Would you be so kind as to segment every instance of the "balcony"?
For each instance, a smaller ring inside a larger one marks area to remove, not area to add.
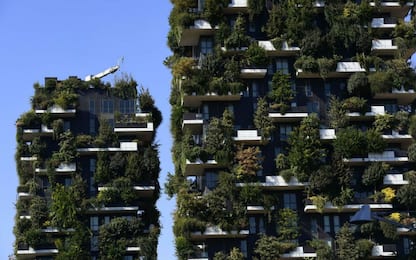
[[[298,47],[290,47],[286,41],[283,42],[281,48],[276,49],[271,41],[259,41],[258,43],[260,47],[264,48],[267,52],[269,56],[293,56],[297,55],[300,51],[300,48]]]
[[[371,50],[374,54],[387,55],[394,55],[397,50],[398,50],[398,46],[394,45],[393,44],[393,40],[391,39],[375,39],[377,40],[372,40],[372,46]]]
[[[342,160],[347,164],[352,166],[355,165],[362,165],[371,162],[385,162],[391,164],[391,165],[396,164],[400,164],[407,163],[409,160],[407,156],[407,153],[403,151],[385,151],[381,153],[368,153],[368,157],[350,158]]]
[[[293,251],[286,253],[282,254],[279,259],[300,259],[315,258],[318,256],[312,248],[299,246],[300,247],[296,247]]]
[[[229,232],[227,231],[223,231],[220,227],[216,226],[211,226],[206,228],[206,229],[203,233],[199,231],[195,232],[192,232],[190,236],[192,240],[202,240],[216,238],[244,238],[248,236],[249,232],[248,230],[239,230],[241,231],[234,230]]]
[[[267,69],[253,68],[243,68],[245,69],[241,69],[241,72],[240,77],[243,79],[260,79],[264,78],[267,73]]]
[[[238,101],[241,99],[241,93],[234,94],[232,93],[221,95],[211,92],[213,93],[208,93],[204,95],[198,95],[195,93],[191,95],[189,95],[185,94],[182,98],[182,105],[186,107],[199,107],[201,106],[202,102],[210,102],[217,101],[221,102]]]
[[[87,210],[87,213],[92,214],[104,214],[117,213],[121,214],[128,213],[135,213],[135,214],[139,211],[139,207],[137,206],[121,206],[115,207],[117,206],[113,207],[99,207],[91,208]]]
[[[372,249],[371,255],[370,258],[373,259],[377,258],[396,257],[397,255],[397,253],[396,244],[387,244],[385,245],[375,245]]]
[[[403,179],[403,174],[386,174],[383,179],[383,184],[386,185],[405,185],[410,183],[408,181]]]
[[[184,175],[187,176],[199,176],[204,174],[205,169],[221,168],[221,166],[214,160],[208,160],[204,162],[199,159],[198,159],[193,162],[192,162],[187,159],[186,162],[185,170]]]
[[[19,200],[20,199],[31,199],[33,196],[33,194],[29,192],[29,188],[26,184],[25,186],[18,186],[17,191]]]
[[[412,142],[412,136],[406,133],[407,134],[403,134],[399,132],[395,131],[391,131],[391,133],[387,134],[382,134],[382,137],[386,142],[391,143],[400,143],[405,145],[406,146],[410,145]]]
[[[55,173],[60,175],[64,175],[75,172],[76,170],[76,163],[60,163],[58,167],[56,168],[55,169]],[[35,168],[35,172],[38,173],[42,173],[46,174],[47,173],[47,169],[43,168]]]
[[[301,190],[305,188],[308,184],[308,183],[299,182],[296,177],[292,176],[289,182],[286,182],[282,176],[266,176],[265,178],[265,182],[261,183],[261,185],[264,189],[273,190]]]
[[[19,160],[24,161],[37,161],[37,157],[35,156],[23,156],[19,158],[21,159]]]
[[[390,18],[373,18],[371,23],[371,27],[374,29],[385,30],[391,30],[395,28],[396,26],[397,20],[392,17],[388,17]]]
[[[335,78],[344,77],[348,78],[352,73],[360,72],[364,72],[367,71],[363,68],[362,68],[359,62],[338,62],[335,71],[332,71],[328,73],[327,78]],[[297,69],[296,74],[297,78],[321,78],[321,74],[317,71],[304,71],[301,69]]]
[[[121,123],[117,122],[114,128],[114,132],[118,134],[119,136],[128,135],[134,135],[141,139],[142,140],[147,141],[151,141],[151,140],[153,136],[154,130],[153,122],[144,122],[138,123],[140,122],[130,123]]]
[[[53,129],[48,128],[47,126],[42,124],[40,127],[41,128],[23,128],[23,140],[30,140],[37,136],[52,136],[53,134]]]
[[[237,136],[233,137],[233,138],[236,143],[243,144],[255,145],[259,145],[262,143],[262,139],[258,132],[258,130],[237,130]]]
[[[228,7],[224,8],[224,13],[229,14],[233,14],[246,13],[248,9],[248,5],[247,0],[231,0],[231,3],[229,3]]]
[[[391,16],[394,17],[402,18],[407,15],[407,14],[413,5],[413,3],[408,1],[406,4],[402,5],[401,6],[400,1],[394,0],[383,0],[385,1],[381,1],[380,6],[381,4],[381,10],[379,10],[383,13],[390,13]],[[374,6],[376,6],[375,2],[370,2],[370,6],[376,7]]]
[[[320,139],[323,140],[332,140],[336,139],[335,129],[319,129],[320,135]]]
[[[197,46],[199,42],[200,37],[203,36],[212,36],[214,33],[214,27],[213,29],[209,22],[205,21],[206,20],[198,19],[200,20],[195,20],[193,25],[187,28],[183,28],[179,43],[180,46]]]
[[[406,105],[411,104],[415,99],[416,101],[416,92],[412,89],[407,90],[403,89],[392,89],[390,92],[378,93],[375,94],[374,98],[377,99],[396,99],[398,105]]]
[[[40,114],[49,113],[54,116],[59,117],[74,117],[76,113],[76,109],[64,109],[57,105],[53,105],[53,106],[45,110],[46,109],[36,109],[35,112],[36,114]]]
[[[83,148],[78,148],[77,150],[80,154],[84,155],[88,155],[93,154],[99,152],[127,152],[136,151],[138,150],[137,146],[137,142],[120,142],[120,147],[109,147],[101,148],[97,147]]]
[[[26,248],[28,249],[18,249],[16,253],[18,259],[33,259],[38,257],[47,256],[51,256],[55,255],[59,253],[58,249],[54,248],[46,249],[35,249],[31,247]]]
[[[186,113],[183,115],[182,128],[184,131],[189,129],[191,133],[202,133],[203,125],[204,124],[203,115],[199,113]]]
[[[307,108],[302,106],[303,107],[291,107],[290,110],[283,114],[279,112],[270,112],[269,115],[273,122],[283,123],[286,122],[296,122],[300,121],[308,116]]]
[[[264,206],[257,206],[251,205],[246,207],[247,214],[265,214],[271,210],[273,210],[276,208],[272,207],[268,210],[265,209]]]
[[[131,187],[133,191],[137,192],[140,197],[151,197],[153,194],[155,190],[155,186],[153,185],[135,185]],[[113,187],[99,186],[98,189],[98,191],[108,190],[109,189],[113,189]]]
[[[348,112],[347,115],[349,119],[349,120],[353,121],[372,120],[374,119],[376,115],[385,115],[385,108],[384,106],[380,106],[376,105],[378,106],[372,106],[370,107],[370,111],[363,114],[359,112]]]
[[[323,213],[340,213],[338,212],[347,213],[356,212],[361,209],[361,207],[365,204],[348,204],[341,207],[334,206],[331,202],[327,202],[322,210]],[[373,203],[375,202],[366,205],[369,205],[371,210],[374,211],[384,211],[393,209],[393,205],[392,204],[384,203]],[[304,208],[304,212],[307,213],[319,213],[318,209],[316,205],[310,204],[308,203]]]

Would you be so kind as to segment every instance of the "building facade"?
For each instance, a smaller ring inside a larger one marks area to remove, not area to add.
[[[173,230],[176,238],[176,252],[179,259],[243,259],[300,259],[309,258],[328,259],[407,258],[412,252],[415,199],[410,199],[415,195],[414,146],[416,119],[414,115],[416,76],[408,61],[415,48],[415,20],[413,16],[414,1],[339,1],[206,0],[184,1],[174,1],[169,21],[171,26],[167,42],[173,53],[166,61],[173,74],[171,90],[171,129],[174,140],[172,151],[175,168],[166,185],[167,194],[178,198]],[[348,223],[350,218],[363,205],[369,205],[372,212],[390,221],[378,221],[357,225]]]
[[[154,142],[156,130],[161,121],[161,112],[154,106],[154,101],[147,89],[137,90],[137,83],[130,77],[124,76],[115,80],[114,87],[95,78],[84,81],[72,76],[65,80],[46,78],[44,86],[35,83],[31,110],[21,115],[17,122],[17,141],[16,162],[19,179],[16,220],[14,230],[16,238],[15,247],[15,259],[137,259],[141,256],[147,259],[157,259],[156,251],[159,232],[159,213],[155,203],[159,196],[159,166],[158,147]]]

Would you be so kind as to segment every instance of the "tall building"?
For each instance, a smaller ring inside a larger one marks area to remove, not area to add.
[[[171,29],[168,35],[168,44],[174,54],[165,63],[172,69],[171,104],[171,129],[174,140],[172,151],[175,168],[166,185],[167,194],[178,198],[173,227],[176,239],[176,253],[180,259],[332,259],[405,258],[414,252],[412,246],[415,238],[414,221],[416,175],[414,170],[416,126],[414,113],[416,76],[408,60],[415,49],[415,20],[413,16],[414,1],[383,0],[379,1],[243,0],[174,0],[169,20]],[[361,224],[349,223],[350,218],[364,205],[370,206],[373,216],[383,219]]]
[[[20,116],[16,123],[17,129],[17,141],[16,162],[19,179],[16,220],[14,229],[16,259],[126,259],[156,259],[157,255],[156,251],[159,232],[159,212],[155,204],[160,192],[158,178],[160,169],[159,164],[158,146],[154,142],[155,132],[162,119],[161,114],[148,90],[143,89],[137,90],[137,83],[131,77],[123,76],[115,80],[114,86],[91,77],[83,81],[74,76],[62,81],[52,78],[46,78],[43,86],[37,83],[34,86],[34,94],[31,100],[32,109]]]

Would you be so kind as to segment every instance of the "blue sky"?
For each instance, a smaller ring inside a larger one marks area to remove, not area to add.
[[[146,1],[140,0],[122,0],[118,1],[88,0],[57,1],[53,0],[0,0],[0,33],[1,37],[0,50],[0,66],[1,86],[3,99],[0,111],[2,126],[0,137],[1,146],[0,153],[0,195],[2,206],[0,213],[0,259],[6,259],[9,254],[13,253],[13,235],[12,230],[15,212],[14,205],[16,197],[17,178],[14,159],[15,145],[15,120],[23,113],[30,109],[30,99],[33,94],[33,83],[37,82],[44,83],[44,77],[53,76],[64,79],[72,75],[83,78],[87,75],[97,73],[115,64],[120,57],[125,56],[120,71],[131,74],[137,82],[150,90],[164,116],[164,120],[158,131],[157,139],[160,144],[161,172],[160,183],[164,183],[168,171],[173,172],[170,153],[171,139],[169,131],[169,105],[168,101],[171,77],[168,69],[163,64],[163,60],[171,54],[166,44],[166,37],[168,30],[168,17],[171,6],[169,0]],[[163,215],[161,221],[163,228],[159,243],[159,259],[174,259],[174,239],[172,233],[172,213],[175,202],[163,195],[157,205]],[[104,81],[112,82],[113,76],[104,77]]]

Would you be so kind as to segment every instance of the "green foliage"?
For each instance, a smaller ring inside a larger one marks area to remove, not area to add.
[[[405,174],[406,179],[409,181],[409,185],[404,185],[402,186],[398,189],[396,197],[400,204],[405,206],[409,208],[413,208],[416,207],[416,174],[414,171],[410,171]]]
[[[60,135],[59,138],[59,151],[53,155],[53,159],[55,159],[60,162],[69,163],[74,162],[74,161],[77,156],[77,150],[76,143],[75,139],[73,135],[70,131],[66,131]]]
[[[412,143],[408,148],[408,155],[409,161],[415,162],[416,160],[416,143]]]
[[[308,242],[310,247],[314,248],[317,255],[317,260],[333,260],[334,258],[334,256],[331,247],[325,241],[316,239],[312,239],[314,240]]]
[[[176,250],[176,256],[181,260],[186,260],[191,253],[192,255],[193,250],[193,246],[191,242],[186,238],[184,236],[178,235],[180,236],[176,236],[175,240]]]
[[[204,6],[203,15],[213,27],[223,21],[224,18],[223,13],[223,8],[227,7],[229,2],[227,1],[229,0],[205,0],[204,2]]]
[[[297,239],[299,235],[298,215],[297,215],[296,211],[293,210],[288,208],[284,208],[284,209],[279,210],[278,214],[277,225],[278,240],[282,242],[290,242]]]
[[[395,116],[390,114],[385,114],[383,115],[376,115],[375,120],[373,123],[374,128],[375,126],[375,131],[382,133],[383,132],[386,130],[394,129],[393,128],[396,122],[395,121]]]
[[[304,72],[308,72],[315,73],[319,71],[319,66],[316,60],[311,56],[302,55],[295,61],[294,65],[295,69],[300,70],[301,70]]]
[[[284,114],[289,108],[289,102],[293,99],[294,95],[289,79],[290,79],[289,75],[285,74],[278,70],[273,76],[272,81],[272,88],[268,94],[268,98],[272,101],[272,108],[277,109]]]
[[[19,126],[39,126],[41,123],[41,118],[32,110],[20,115],[20,116],[16,123]]]
[[[339,260],[344,260],[357,259],[358,254],[359,254],[357,247],[356,247],[353,234],[350,229],[348,222],[346,222],[341,228],[339,232],[337,233],[336,238],[336,254]]]
[[[322,213],[323,213],[323,211],[327,202],[328,202],[328,198],[326,196],[320,195],[315,195],[317,196],[312,196],[308,198],[312,201],[312,202],[317,208],[317,212]]]
[[[330,127],[335,128],[333,129],[338,129],[346,127],[348,124],[348,118],[346,114],[346,109],[344,109],[343,104],[339,99],[334,96],[331,96],[329,103],[329,107],[327,113],[328,118]]]
[[[288,183],[290,182],[291,178],[295,176],[294,171],[293,173],[293,169],[286,169],[279,171],[279,175]]]
[[[362,183],[367,186],[371,186],[378,187],[383,183],[383,179],[385,175],[387,172],[389,166],[388,165],[381,162],[372,162],[364,172],[362,176]]]
[[[367,151],[370,152],[375,153],[379,153],[383,152],[387,145],[385,141],[382,137],[381,134],[383,134],[375,129],[369,129],[366,131],[366,135]]]
[[[289,149],[288,160],[298,180],[302,182],[307,181],[311,172],[315,170],[319,167],[321,160],[325,155],[326,153],[321,144],[319,130],[319,119],[316,114],[310,114],[307,118],[303,119],[299,127],[296,128],[292,131],[288,141],[290,147]]]
[[[317,194],[320,194],[326,192],[331,189],[332,185],[336,184],[336,183],[333,177],[333,173],[331,167],[328,165],[323,165],[316,171],[312,172],[309,179],[309,186],[312,191]]]
[[[257,42],[254,42],[249,46],[247,50],[244,54],[246,59],[247,64],[250,66],[258,67],[265,66],[268,64],[268,58],[266,50],[260,46],[259,46]]]
[[[373,73],[372,73],[367,76],[368,80],[368,83],[370,86],[372,94],[374,94],[390,92],[394,86],[393,87],[391,76],[387,73],[383,71],[377,71]]]
[[[109,204],[113,202],[122,202],[127,205],[132,203],[137,197],[135,193],[132,188],[133,184],[129,178],[124,177],[120,177],[112,181],[110,185],[106,186],[106,189],[100,191],[97,197],[97,201],[105,204]]]
[[[57,184],[52,193],[52,198],[53,202],[51,206],[51,222],[54,226],[66,229],[69,228],[73,228],[77,222],[80,204],[79,198],[76,198],[74,188],[70,187],[66,187],[62,185]]]
[[[274,129],[274,125],[269,116],[268,105],[265,99],[260,97],[257,101],[257,108],[255,112],[253,120],[255,126],[260,132],[261,137],[263,142],[264,142],[269,139]]]
[[[101,226],[99,232],[99,247],[102,259],[121,259],[125,252],[127,246],[131,244],[137,244],[137,240],[142,231],[143,226],[141,222],[137,219],[128,220],[124,218],[114,218],[107,224]]]
[[[397,227],[394,225],[393,224],[382,221],[380,221],[380,227],[385,237],[393,240],[397,240],[398,238]]]
[[[160,228],[156,227],[154,227],[150,229],[150,233],[146,236],[141,237],[138,239],[138,243],[140,247],[140,254],[145,257],[145,259],[153,260],[157,260],[157,249],[158,239],[160,232]]]
[[[239,195],[239,200],[245,205],[260,205],[261,203],[261,198],[262,194],[261,187],[258,185],[254,184],[247,184],[242,187],[241,188]]]
[[[355,241],[356,248],[357,246],[358,255],[357,259],[359,260],[363,260],[368,259],[372,252],[372,248],[374,247],[374,243],[370,240],[366,239],[359,239]]]
[[[355,96],[353,96],[349,98],[343,100],[342,105],[342,107],[346,110],[350,112],[360,112],[364,113],[366,108],[366,104],[367,100],[366,99]]]
[[[329,73],[335,70],[337,65],[337,61],[335,59],[325,58],[318,58],[316,61],[317,65],[318,65],[320,76],[324,79],[326,79],[327,78]]]
[[[333,142],[334,151],[339,155],[345,158],[350,158],[357,155],[363,155],[367,153],[366,148],[367,150],[367,145],[366,138],[363,132],[359,130],[352,127],[347,127],[349,128],[339,130],[337,134],[337,138]]]
[[[225,39],[225,47],[228,49],[238,49],[244,47],[248,47],[250,43],[250,39],[251,38],[246,35],[245,22],[244,17],[240,15],[237,18],[234,25],[234,28],[231,33],[227,39]],[[215,0],[210,0],[213,1]]]
[[[416,115],[412,115],[411,117],[410,115],[409,122],[409,127],[408,131],[411,136],[415,139],[416,139]]]
[[[358,96],[363,97],[367,97],[371,95],[370,87],[369,84],[368,79],[365,73],[359,72],[352,74],[348,80],[347,88],[350,95]]]
[[[103,118],[100,118],[99,123],[99,129],[98,131],[99,133],[95,140],[95,144],[99,147],[108,147],[115,146],[118,140],[117,136],[114,132],[112,128],[107,120]]]
[[[114,88],[114,96],[118,97],[122,99],[133,99],[137,98],[137,83],[133,78],[131,75],[123,74],[119,77],[115,77]]]

